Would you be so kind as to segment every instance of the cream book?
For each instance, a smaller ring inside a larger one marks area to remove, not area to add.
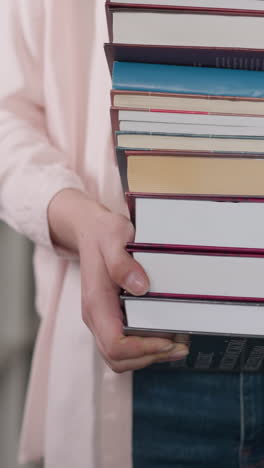
[[[250,138],[246,137],[235,138],[222,136],[220,137],[213,135],[189,135],[175,134],[153,133],[121,132],[116,132],[116,141],[118,147],[129,149],[142,149],[151,150],[155,149],[166,150],[199,151],[226,152],[255,153],[264,153],[264,138],[260,138],[254,137]]]

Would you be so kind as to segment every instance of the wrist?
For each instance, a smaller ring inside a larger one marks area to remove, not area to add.
[[[86,235],[93,230],[96,220],[106,209],[97,203],[89,199],[85,193],[79,190],[78,189],[65,189],[56,194],[49,204],[48,211],[48,219],[51,239],[54,244],[59,247],[69,249],[77,253],[79,250],[80,244],[85,234]]]

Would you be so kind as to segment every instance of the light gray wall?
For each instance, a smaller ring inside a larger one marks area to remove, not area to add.
[[[0,222],[0,468],[18,468],[16,459],[24,398],[30,363],[32,348],[37,327],[37,320],[34,311],[33,300],[34,292],[31,263],[32,247],[28,241]],[[27,465],[26,468],[37,468],[36,465]]]

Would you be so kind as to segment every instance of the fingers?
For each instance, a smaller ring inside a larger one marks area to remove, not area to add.
[[[163,352],[164,348],[173,347],[173,343],[170,340],[158,338],[125,337],[123,333],[123,315],[120,306],[118,293],[109,276],[102,258],[98,256],[92,263],[93,267],[90,270],[90,265],[86,264],[86,267],[81,267],[82,271],[82,294],[83,318],[85,322],[93,332],[100,342],[101,347],[110,360],[114,360],[136,358],[149,354]]]
[[[184,345],[180,345],[182,349],[179,347],[177,352],[173,353],[173,357],[171,357],[169,353],[147,355],[137,359],[130,359],[118,361],[106,361],[109,366],[114,372],[118,373],[122,373],[127,371],[131,371],[138,370],[158,362],[175,361],[184,359],[188,353],[187,349]]]
[[[139,369],[158,361],[183,359],[188,353],[188,349],[185,343],[179,344],[167,339],[150,337],[124,336],[123,331],[123,318],[118,295],[118,285],[135,295],[145,294],[149,288],[149,281],[143,269],[125,250],[126,243],[133,239],[133,229],[130,222],[122,217],[115,217],[115,222],[111,229],[105,231],[107,234],[91,239],[87,238],[80,251],[82,286],[82,301],[83,319],[94,335],[104,359],[115,372]]]
[[[83,319],[95,336],[100,350],[104,358],[115,372],[122,372],[144,367],[163,358],[167,358],[180,359],[188,353],[187,347],[181,344],[177,344],[167,339],[147,337],[147,338],[132,336],[126,337],[123,333],[123,321],[122,312],[120,308],[117,291],[110,279],[102,257],[98,256],[92,260],[90,257],[90,264],[85,262],[85,268],[82,266],[83,304]],[[86,289],[85,285],[90,285]]]

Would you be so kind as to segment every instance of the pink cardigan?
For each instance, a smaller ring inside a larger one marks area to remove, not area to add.
[[[36,346],[25,413],[21,442],[20,462],[45,458],[45,468],[131,468],[131,374],[116,375],[105,366],[94,345],[93,336],[81,321],[78,261],[63,258],[52,246],[49,235],[47,219],[47,206],[57,192],[67,187],[80,188],[112,209],[122,213],[126,211],[112,146],[109,113],[109,91],[111,83],[103,50],[103,42],[107,40],[107,33],[103,0],[2,0],[0,14],[0,48],[2,64],[0,76],[0,218],[33,240],[37,245],[34,258],[37,287],[37,305],[42,321]]]

